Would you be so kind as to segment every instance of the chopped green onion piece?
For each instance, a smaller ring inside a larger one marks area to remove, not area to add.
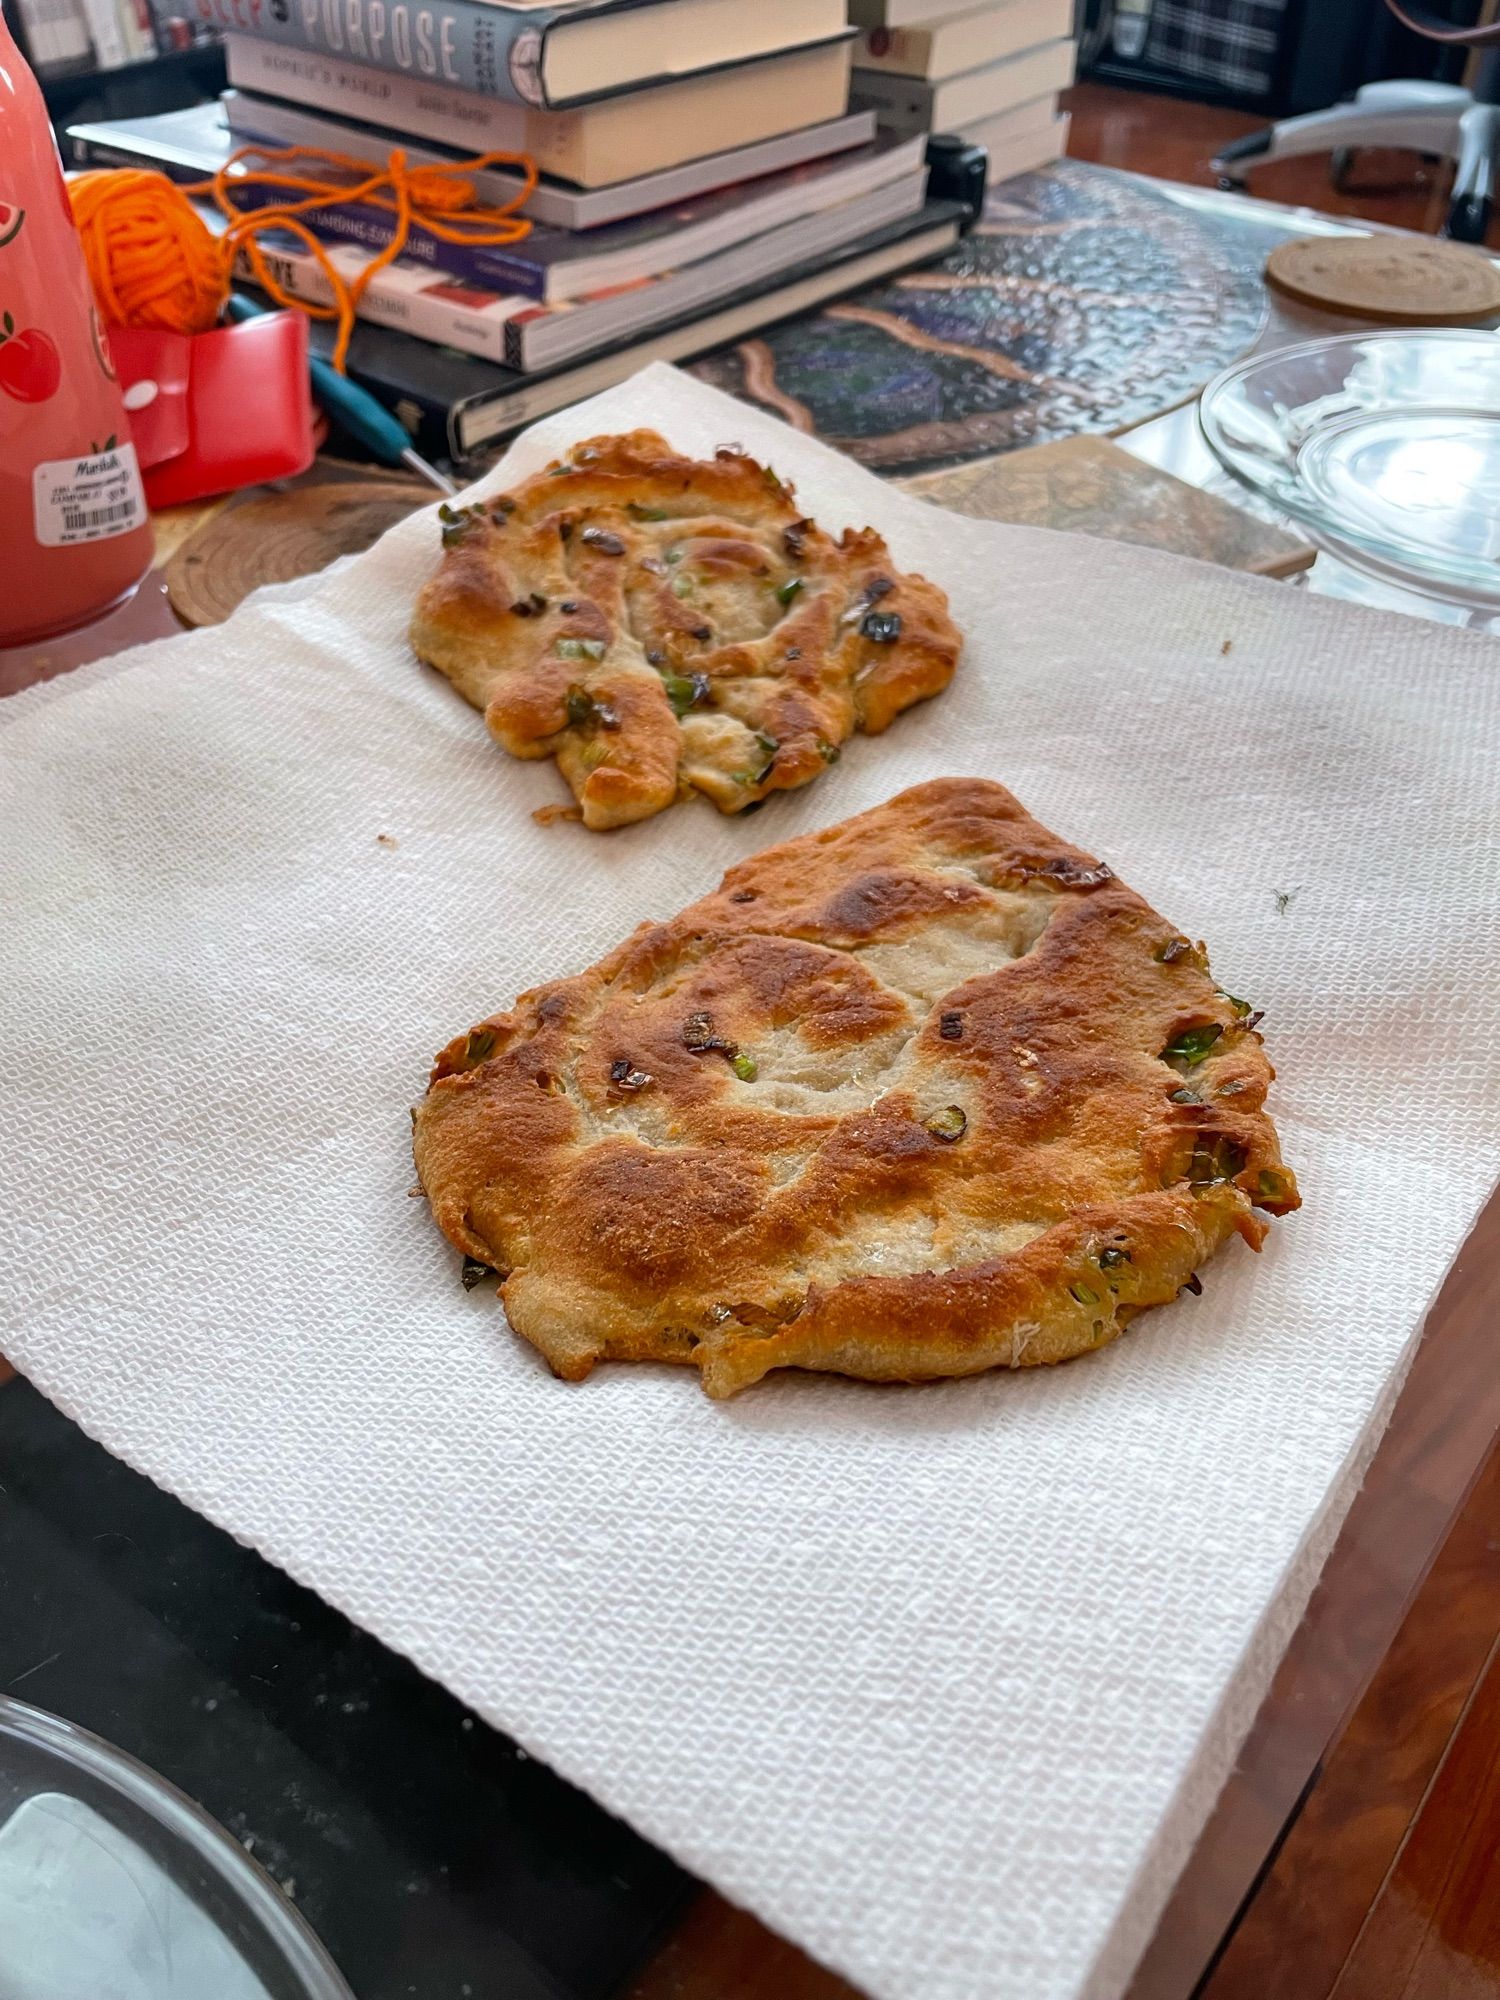
[[[1258,1174],[1257,1183],[1258,1193],[1270,1199],[1280,1199],[1287,1192],[1285,1178],[1279,1173],[1269,1170],[1263,1170]]]
[[[1185,1179],[1194,1187],[1216,1185],[1230,1181],[1244,1168],[1248,1151],[1242,1143],[1226,1136],[1212,1137],[1205,1135],[1197,1143],[1188,1161]]]
[[[1171,939],[1153,954],[1157,962],[1167,964],[1183,962],[1201,969],[1205,967],[1204,954],[1188,938],[1179,935]]]
[[[496,1039],[496,1031],[486,1028],[479,1028],[470,1032],[466,1038],[465,1051],[465,1061],[470,1066],[474,1066],[484,1061],[492,1053]]]
[[[644,505],[634,502],[627,502],[627,512],[634,518],[641,521],[660,521],[669,518],[669,511],[664,508]]]
[[[1080,1282],[1069,1286],[1069,1292],[1071,1297],[1080,1304],[1089,1305],[1099,1304],[1099,1295],[1089,1286]]]
[[[663,677],[663,686],[675,714],[680,718],[696,705],[708,698],[711,688],[711,684],[707,675],[699,673],[691,675],[668,674]]]
[[[790,604],[804,586],[804,579],[795,575],[777,587],[775,593],[778,603],[785,607]]]
[[[485,511],[479,505],[456,509],[444,502],[439,509],[439,518],[442,523],[441,541],[444,548],[452,547],[463,540],[477,524]]]
[[[1102,1269],[1112,1269],[1131,1261],[1128,1251],[1111,1245],[1100,1251],[1097,1261]]]
[[[1160,1060],[1172,1064],[1197,1065],[1225,1032],[1220,1023],[1207,1023],[1179,1032],[1161,1051]]]
[[[606,641],[594,639],[562,638],[557,640],[555,649],[559,656],[565,659],[599,661],[606,651]]]
[[[967,1119],[962,1107],[950,1105],[935,1113],[925,1121],[925,1128],[936,1138],[946,1143],[952,1143],[961,1137],[966,1129]]]
[[[694,586],[692,577],[686,575],[680,575],[673,582],[673,594],[680,599],[687,599],[693,592]]]
[[[758,1074],[758,1066],[754,1058],[745,1052],[739,1051],[731,1058],[731,1067],[734,1073],[741,1081],[750,1082],[755,1080]]]
[[[466,1291],[471,1291],[493,1274],[492,1267],[470,1256],[464,1256],[461,1272],[461,1281]]]

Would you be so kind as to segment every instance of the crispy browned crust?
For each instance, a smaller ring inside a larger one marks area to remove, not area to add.
[[[943,592],[922,577],[900,575],[874,530],[846,531],[838,542],[798,512],[792,487],[733,446],[706,463],[680,457],[653,431],[591,439],[511,492],[465,510],[444,509],[443,562],[419,595],[411,627],[413,648],[483,711],[490,731],[516,757],[556,759],[592,829],[646,818],[698,789],[727,814],[817,777],[856,729],[878,734],[903,709],[948,685],[961,647]]]
[[[954,778],[924,784],[861,816],[754,856],[669,923],[643,926],[592,969],[534,990],[442,1051],[415,1119],[416,1167],[438,1223],[461,1252],[499,1270],[510,1323],[571,1380],[605,1357],[693,1362],[716,1397],[788,1365],[904,1382],[1059,1361],[1108,1343],[1138,1311],[1172,1299],[1234,1231],[1258,1248],[1271,1214],[1300,1205],[1263,1102],[1273,1072],[1247,1007],[1215,987],[1204,955],[1102,866],[1039,826],[998,784]]]

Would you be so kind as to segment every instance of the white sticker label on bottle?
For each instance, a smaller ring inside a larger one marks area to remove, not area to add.
[[[44,547],[63,547],[110,538],[133,530],[145,521],[147,510],[134,445],[126,444],[87,456],[39,463],[33,473],[34,525],[37,542]]]

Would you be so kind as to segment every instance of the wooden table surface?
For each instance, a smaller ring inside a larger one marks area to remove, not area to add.
[[[1231,1779],[1130,1989],[1134,2000],[1500,2000],[1500,1409],[1500,1372],[1493,1363],[1500,1282],[1500,1199],[1486,1209],[1432,1310],[1389,1430]],[[707,1889],[632,1985],[629,2000],[846,2000],[850,1987]],[[1206,182],[1214,146],[1258,122],[1234,113],[1082,85],[1071,94],[1073,154],[1179,180]],[[1442,187],[1433,169],[1412,189],[1409,164],[1370,159],[1351,193],[1335,197],[1315,161],[1267,168],[1256,193],[1410,227],[1432,227],[1442,212]],[[170,627],[163,600],[154,592],[83,650],[57,647],[46,673]]]

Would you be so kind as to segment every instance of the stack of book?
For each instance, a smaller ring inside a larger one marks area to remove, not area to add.
[[[1073,0],[850,0],[851,14],[861,30],[854,59],[853,102],[876,110],[882,128],[897,133],[952,131],[988,148],[990,185],[1064,155],[1069,120],[1057,110],[1057,92],[1072,80],[1076,53]]]
[[[15,14],[26,53],[37,73],[44,78],[95,69],[110,70],[157,55],[157,42],[148,0],[16,0]]]
[[[623,376],[648,358],[681,358],[948,248],[964,218],[954,205],[927,202],[923,133],[878,131],[873,111],[848,106],[852,37],[842,0],[423,0],[284,0],[281,5],[205,0],[224,8],[230,89],[219,106],[70,129],[79,164],[153,163],[185,180],[214,171],[240,145],[317,147],[381,166],[397,146],[417,165],[498,149],[531,157],[542,177],[524,209],[532,230],[508,246],[454,245],[413,227],[400,259],[376,275],[364,293],[351,367],[419,426],[443,419],[445,450],[468,457],[492,436]],[[335,264],[352,275],[390,239],[391,211],[351,200],[319,211],[313,221]],[[260,240],[283,289],[311,303],[327,303],[330,286],[307,248],[287,235]],[[512,201],[522,184],[516,172],[493,168],[473,176],[479,200]],[[398,329],[406,347],[431,343],[423,361],[370,351],[382,329]],[[458,354],[499,364],[482,383]]]

